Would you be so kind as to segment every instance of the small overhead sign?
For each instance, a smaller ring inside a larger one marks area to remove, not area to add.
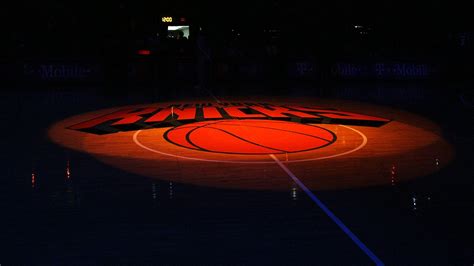
[[[173,18],[169,16],[162,17],[162,22],[167,23],[171,23],[173,22]]]

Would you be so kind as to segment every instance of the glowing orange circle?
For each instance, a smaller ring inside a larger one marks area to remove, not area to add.
[[[314,125],[308,125],[292,122],[272,120],[220,120],[218,121],[208,121],[182,125],[169,130],[163,135],[167,140],[176,145],[187,148],[201,151],[236,154],[276,154],[302,152],[320,148],[329,145],[335,141],[336,137],[331,131]]]

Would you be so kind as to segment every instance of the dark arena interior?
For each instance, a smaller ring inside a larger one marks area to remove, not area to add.
[[[343,0],[331,1],[270,0],[254,1],[162,1],[140,0],[98,1],[23,0],[3,2],[1,10],[0,77],[3,130],[0,187],[0,265],[432,265],[474,265],[474,135],[474,1]]]

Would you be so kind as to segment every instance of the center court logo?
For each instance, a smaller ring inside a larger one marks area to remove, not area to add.
[[[166,141],[179,147],[197,151],[231,154],[252,155],[290,153],[309,151],[325,147],[335,142],[337,138],[336,134],[329,129],[316,125],[323,124],[360,125],[377,127],[385,124],[391,120],[383,118],[328,108],[299,106],[293,105],[287,106],[264,103],[251,103],[223,102],[217,103],[171,104],[164,106],[155,105],[125,108],[72,125],[67,128],[98,135],[111,134],[123,131],[137,131],[158,128],[171,127],[162,136]]]

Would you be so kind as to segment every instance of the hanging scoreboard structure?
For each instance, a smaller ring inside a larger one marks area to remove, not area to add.
[[[166,15],[160,17],[160,31],[163,35],[171,39],[175,39],[182,38],[189,39],[191,35],[191,27],[189,23],[187,18],[182,16],[172,16]]]

